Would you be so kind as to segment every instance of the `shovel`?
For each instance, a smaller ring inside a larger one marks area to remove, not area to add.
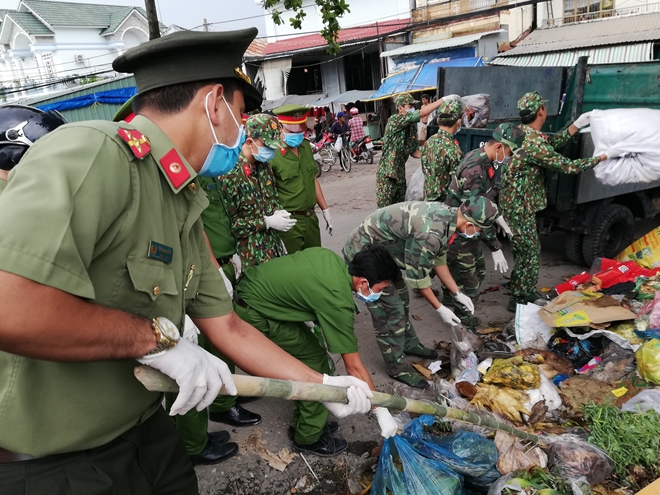
[[[241,375],[232,375],[239,396],[268,397],[274,397],[289,400],[303,400],[321,402],[331,402],[348,403],[346,388],[335,386]],[[503,431],[521,439],[531,442],[538,443],[541,439],[536,435],[530,434],[498,421],[454,408],[444,406],[438,403],[429,401],[410,399],[399,396],[377,392],[373,392],[373,396],[370,400],[372,406],[385,407],[391,410],[411,412],[421,414],[429,414],[439,418],[445,418]],[[174,380],[153,368],[144,365],[135,368],[134,373],[136,377],[148,391],[178,393],[178,386]],[[220,395],[228,395],[224,387],[220,390]]]

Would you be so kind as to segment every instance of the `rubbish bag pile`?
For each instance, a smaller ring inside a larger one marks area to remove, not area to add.
[[[646,235],[655,239],[624,250],[617,260],[597,259],[589,272],[579,273],[554,287],[554,298],[543,305],[518,305],[515,318],[496,337],[492,332],[478,340],[459,326],[452,329],[451,356],[451,376],[431,377],[431,387],[436,401],[511,425],[540,437],[539,444],[527,443],[504,432],[452,421],[450,435],[439,434],[430,415],[410,420],[399,436],[385,442],[371,490],[371,494],[429,494],[458,495],[475,493],[504,494],[633,495],[656,481],[650,494],[660,490],[660,272],[660,252],[648,246],[660,246],[660,229]]]

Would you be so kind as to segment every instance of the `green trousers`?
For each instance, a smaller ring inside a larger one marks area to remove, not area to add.
[[[274,343],[288,353],[319,373],[330,374],[326,350],[322,347],[314,333],[302,322],[284,322],[269,319],[253,309],[235,305],[235,310],[238,316],[255,327]],[[320,437],[327,420],[329,412],[320,402],[304,401],[296,401],[291,424],[295,431],[295,441],[300,444],[305,445],[316,442]]]
[[[473,299],[478,297],[480,287],[485,278],[486,273],[485,262],[481,242],[478,238],[468,239],[456,236],[453,243],[449,247],[447,255],[447,265],[451,275],[461,291],[469,297]],[[445,290],[443,296],[442,304],[447,305],[462,319],[472,315],[461,305],[456,303],[447,290]]]
[[[410,372],[410,367],[401,361],[406,351],[419,346],[420,342],[414,328],[409,319],[409,309],[410,303],[408,289],[403,278],[396,282],[390,284],[384,289],[380,298],[375,302],[366,304],[372,318],[377,341],[389,375],[395,377],[401,373]]]
[[[77,495],[81,494],[124,495],[195,495],[199,493],[195,472],[180,437],[163,409],[159,408],[154,414],[141,424],[137,425],[107,444],[88,450],[45,457],[33,460],[0,464],[0,495]],[[70,418],[73,428],[76,419]]]
[[[313,212],[310,216],[300,215],[293,215],[290,217],[297,220],[296,225],[286,232],[280,232],[278,233],[286,248],[289,255],[307,248],[314,247],[321,247],[321,237],[318,216]]]
[[[172,417],[177,429],[183,438],[187,450],[190,455],[195,455],[201,453],[209,441],[208,434],[208,414],[207,410],[199,412],[194,409],[183,415],[177,415]],[[232,408],[236,403],[236,396],[218,396],[208,409],[213,412],[225,412]],[[200,334],[198,338],[199,345],[225,362],[232,373],[235,373],[235,364],[225,357]],[[222,266],[223,271],[233,285],[235,285],[235,272],[231,262]],[[176,394],[166,394],[166,402],[168,411],[176,398]]]
[[[512,230],[513,235],[510,239],[510,244],[514,260],[514,265],[509,284],[511,291],[511,299],[520,302],[537,290],[539,272],[541,247],[536,222],[536,217],[534,213],[523,213],[503,211],[504,218]]]

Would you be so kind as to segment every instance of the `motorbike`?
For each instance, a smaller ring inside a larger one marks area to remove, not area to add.
[[[369,164],[373,164],[374,159],[374,155],[373,150],[374,146],[369,136],[365,136],[354,144],[351,148],[351,153],[350,160],[356,163],[359,161],[362,160]]]
[[[336,162],[338,154],[335,150],[335,137],[324,129],[322,138],[317,142],[311,142],[313,155],[317,165],[318,169],[316,177],[320,176],[322,172],[328,172]]]

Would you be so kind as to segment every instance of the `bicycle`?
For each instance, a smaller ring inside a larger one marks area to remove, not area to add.
[[[316,143],[312,143],[312,145],[314,156],[318,169],[316,177],[320,177],[322,172],[328,172],[332,167],[336,161],[337,156],[334,150],[334,140],[328,133],[324,131],[323,138]]]
[[[340,164],[341,168],[346,172],[350,172],[352,163],[350,147],[350,133],[345,133],[337,137],[341,140],[341,147],[338,152]]]

